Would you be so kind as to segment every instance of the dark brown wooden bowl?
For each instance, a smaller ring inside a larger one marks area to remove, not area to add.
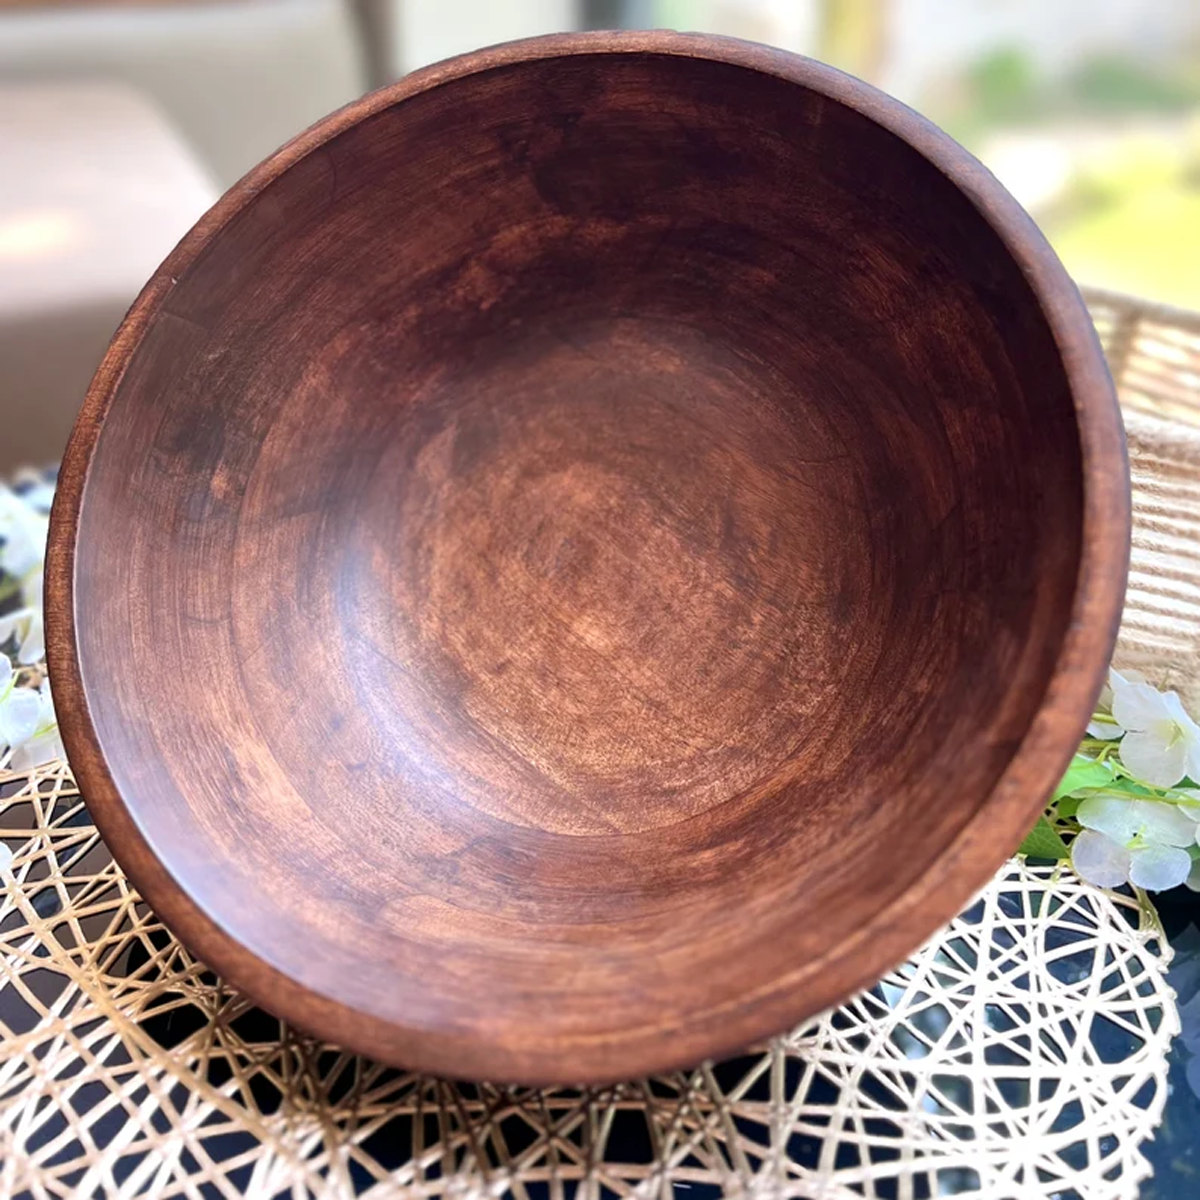
[[[50,662],[69,755],[99,826],[142,893],[199,956],[273,1011],[350,1048],[431,1072],[526,1081],[601,1081],[694,1062],[777,1031],[871,981],[952,915],[1015,847],[1080,737],[1111,650],[1123,592],[1130,517],[1121,423],[1104,362],[1078,294],[1035,227],[988,173],[939,131],[879,92],[811,61],[730,40],[644,33],[554,37],[489,50],[422,71],[327,118],[230,190],[171,255],[136,302],[92,384],[63,468],[48,571]]]

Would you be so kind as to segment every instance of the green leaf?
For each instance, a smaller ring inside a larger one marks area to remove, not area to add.
[[[1059,817],[1064,819],[1076,816],[1079,808],[1083,801],[1084,797],[1074,796],[1067,796],[1059,799],[1054,806]]]
[[[1118,777],[1105,787],[1105,791],[1137,798],[1158,798],[1162,789],[1154,790],[1140,784],[1130,777]]]
[[[1085,788],[1111,787],[1114,778],[1112,770],[1109,766],[1081,754],[1076,754],[1062,779],[1050,797],[1052,801]]]
[[[1069,857],[1069,849],[1057,831],[1043,814],[1021,844],[1018,852],[1033,857],[1058,860]]]

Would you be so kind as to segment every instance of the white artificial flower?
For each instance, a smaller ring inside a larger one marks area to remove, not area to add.
[[[0,547],[0,569],[6,574],[22,581],[33,572],[40,573],[44,559],[48,532],[48,516],[31,505],[5,485],[0,483],[0,538],[4,542]]]
[[[1109,679],[1102,690],[1096,706],[1096,714],[1086,728],[1090,736],[1104,740],[1115,740],[1124,734],[1125,730],[1112,715],[1112,707],[1115,688],[1127,686],[1132,683],[1146,683],[1143,673],[1133,670],[1118,672],[1115,668],[1110,668]]]
[[[1200,893],[1200,858],[1193,861],[1190,872],[1185,882],[1190,889]]]
[[[1175,795],[1185,798],[1178,802],[1177,807],[1187,816],[1198,823],[1197,840],[1200,841],[1200,789],[1176,789]]]
[[[1150,799],[1138,799],[1117,793],[1100,791],[1086,797],[1080,803],[1076,818],[1084,827],[1104,833],[1123,844],[1129,843],[1136,839],[1178,847],[1188,846],[1196,842],[1197,822],[1175,803]]]
[[[49,518],[39,507],[44,497],[36,492],[33,503],[0,483],[0,572],[16,581],[22,598],[20,607],[0,617],[0,645],[14,638],[17,644],[17,659],[21,664],[30,665],[41,661],[45,654],[43,618],[43,572]]]
[[[43,661],[45,654],[43,596],[43,574],[39,569],[28,574],[23,589],[24,606],[0,617],[0,645],[14,638],[18,645],[17,658],[22,665],[30,665]]]
[[[6,655],[0,654],[0,747],[11,747],[15,751],[36,735],[41,720],[44,714],[43,703],[39,693],[33,689],[16,686],[12,664]]]
[[[1173,691],[1162,693],[1149,684],[1114,680],[1112,710],[1115,721],[1126,731],[1120,745],[1119,754],[1122,762],[1135,778],[1154,787],[1172,788],[1187,774],[1200,781],[1200,728],[1185,711],[1177,694]]]
[[[1163,801],[1131,799],[1127,796],[1100,792],[1087,797],[1081,802],[1077,816],[1084,829],[1072,844],[1072,863],[1078,875],[1099,886],[1109,888],[1128,882],[1145,889],[1159,891],[1174,887],[1188,879],[1193,863],[1186,847],[1197,843],[1198,827],[1196,820],[1177,805]]]
[[[45,653],[43,609],[39,604],[18,609],[0,617],[0,645],[14,638],[17,643],[17,661],[23,665],[33,665],[43,660]]]
[[[1088,882],[1103,888],[1114,888],[1128,882],[1131,863],[1130,851],[1103,834],[1085,829],[1071,843],[1071,862],[1076,873]]]
[[[1129,879],[1131,884],[1149,891],[1166,891],[1185,882],[1191,869],[1191,858],[1187,851],[1179,848],[1152,844],[1131,852]]]
[[[65,757],[65,753],[59,733],[49,680],[45,679],[36,693],[26,689],[36,696],[38,701],[38,711],[36,724],[32,734],[13,752],[12,766],[19,770],[34,768]]]

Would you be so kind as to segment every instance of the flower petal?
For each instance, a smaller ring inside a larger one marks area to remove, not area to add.
[[[1151,845],[1132,852],[1129,876],[1131,882],[1137,886],[1152,891],[1163,891],[1182,884],[1189,877],[1192,861],[1187,851],[1176,847]]]
[[[1142,834],[1146,841],[1166,846],[1182,847],[1194,844],[1196,840],[1196,821],[1176,805],[1166,801],[1147,800],[1135,802],[1137,819],[1140,825]]]
[[[1121,671],[1110,666],[1109,677],[1109,688],[1115,692],[1117,688],[1127,686],[1131,684],[1144,684],[1149,682],[1143,672],[1129,667]]]
[[[37,613],[41,613],[43,609],[44,585],[44,573],[39,570],[28,575],[22,585],[22,595],[25,606],[34,609]]]
[[[13,611],[0,618],[0,645],[12,638],[18,641],[17,660],[24,665],[30,665],[41,661],[45,656],[44,641],[44,625],[41,611],[36,608],[27,607]]]
[[[7,655],[0,653],[0,694],[3,694],[8,687],[12,680],[13,673],[13,669],[11,661]]]
[[[1116,723],[1114,719],[1103,717],[1097,717],[1087,724],[1087,733],[1094,738],[1105,740],[1113,740],[1122,736],[1125,731],[1123,727]]]
[[[0,490],[0,538],[4,539],[0,547],[0,566],[6,573],[19,578],[40,567],[45,553],[48,528],[48,517],[37,511],[5,485]]]
[[[12,690],[0,706],[0,745],[17,748],[37,732],[42,711],[40,695],[32,689],[19,687]]]
[[[1187,712],[1184,707],[1181,699],[1176,691],[1171,690],[1163,694],[1164,701],[1171,716],[1181,728],[1187,730],[1200,737],[1200,728]]]
[[[1200,726],[1186,711],[1178,694],[1173,691],[1166,693],[1167,706],[1171,710],[1179,735],[1186,744],[1187,750],[1185,765],[1185,773],[1200,780],[1200,776],[1193,773],[1196,768],[1200,768]]]
[[[1086,829],[1076,837],[1071,846],[1072,865],[1079,876],[1094,885],[1105,888],[1112,888],[1127,882],[1131,859],[1130,852],[1101,833]]]
[[[1154,722],[1173,719],[1165,697],[1153,685],[1128,683],[1114,688],[1113,717],[1127,730],[1139,731],[1147,729]]]
[[[41,662],[45,657],[44,626],[39,613],[30,622],[26,633],[21,643],[18,653],[18,661],[24,665],[31,665]]]
[[[4,843],[0,841],[0,876],[5,877],[11,877],[13,873],[12,870],[12,865],[14,857],[13,851]]]
[[[1104,834],[1121,844],[1127,843],[1136,836],[1140,828],[1134,802],[1128,798],[1109,793],[1099,792],[1085,797],[1081,802],[1076,815],[1080,823],[1087,828]]]
[[[1139,780],[1154,787],[1169,788],[1175,786],[1185,775],[1189,745],[1181,738],[1169,736],[1175,727],[1173,721],[1167,731],[1160,728],[1162,722],[1155,722],[1155,728],[1127,733],[1120,744],[1119,755],[1126,768]]]
[[[65,752],[56,727],[45,734],[33,738],[14,750],[12,757],[12,765],[15,770],[26,770],[42,766],[48,763],[65,758]]]

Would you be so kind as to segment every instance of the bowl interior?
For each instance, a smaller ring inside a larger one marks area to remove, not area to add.
[[[96,738],[125,811],[183,900],[163,901],[226,968],[270,1005],[272,987],[310,998],[310,1023],[379,1054],[442,1070],[538,1079],[612,1076],[736,1045],[755,1006],[759,1025],[827,1001],[834,957],[841,989],[884,967],[860,935],[898,904],[987,800],[1039,708],[1071,615],[1083,521],[1079,433],[1059,351],[1026,279],[990,225],[946,177],[897,136],[816,90],[733,63],[658,53],[595,54],[511,63],[423,89],[341,131],[255,193],[159,287],[153,313],[115,391],[85,482],[74,568],[78,656]]]

